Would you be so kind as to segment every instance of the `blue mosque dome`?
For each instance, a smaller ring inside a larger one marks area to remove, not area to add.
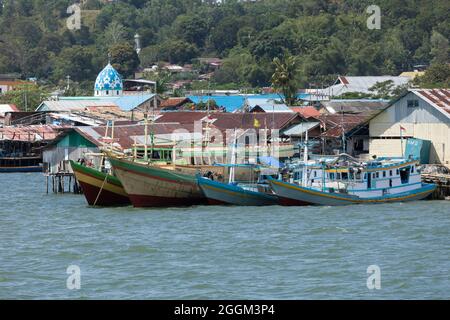
[[[96,80],[95,85],[95,96],[118,96],[122,95],[123,89],[123,83],[121,75],[114,69],[110,63],[99,73],[99,74]]]

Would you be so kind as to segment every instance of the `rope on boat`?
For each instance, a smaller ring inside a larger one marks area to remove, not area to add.
[[[99,198],[100,195],[102,191],[107,180],[108,176],[106,175],[101,187],[95,201],[93,205],[95,207]]]

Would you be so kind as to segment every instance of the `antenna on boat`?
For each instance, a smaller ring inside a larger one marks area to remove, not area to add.
[[[346,153],[346,142],[345,138],[344,121],[344,114],[343,107],[341,104],[341,120],[342,138],[342,152],[345,153]]]
[[[305,134],[304,149],[304,163],[302,177],[302,186],[304,186],[304,188],[307,184],[307,171],[308,153],[308,130],[305,130]]]
[[[233,183],[234,182],[235,174],[235,168],[236,156],[237,138],[237,133],[236,129],[234,129],[234,133],[233,144],[232,152],[231,165],[229,177],[229,184]]]

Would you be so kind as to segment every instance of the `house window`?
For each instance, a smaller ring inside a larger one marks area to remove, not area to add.
[[[407,107],[409,108],[418,107],[419,105],[419,101],[417,100],[407,100]]]

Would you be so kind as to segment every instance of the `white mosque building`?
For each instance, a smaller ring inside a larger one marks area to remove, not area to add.
[[[101,97],[122,96],[123,94],[123,81],[121,76],[113,67],[109,62],[108,64],[99,74],[95,82],[95,89],[94,87],[96,97]]]
[[[123,79],[117,70],[109,63],[98,75],[94,85],[94,96],[85,97],[58,97],[52,100],[44,101],[39,105],[36,111],[64,112],[81,111],[91,107],[106,107],[117,106],[123,111],[147,110],[155,105],[155,98],[157,106],[161,101],[160,97],[154,94],[154,90],[155,82],[146,80]]]

